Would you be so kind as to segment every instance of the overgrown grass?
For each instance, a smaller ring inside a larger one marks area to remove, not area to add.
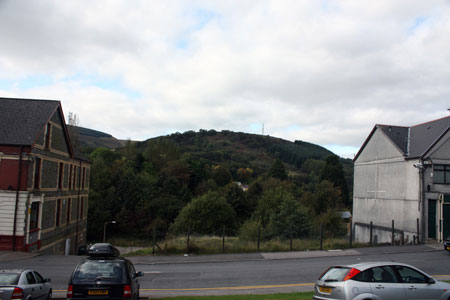
[[[225,243],[222,237],[212,236],[191,236],[189,239],[189,251],[188,248],[188,240],[186,236],[180,237],[171,237],[163,241],[157,242],[155,249],[155,254],[181,254],[185,253],[204,254],[237,253],[247,253],[258,252],[258,245],[257,241],[246,241],[242,240],[237,237],[225,237]],[[276,252],[320,250],[320,240],[310,239],[292,239],[292,249],[290,240],[278,239],[273,239],[266,241],[261,241],[259,247],[259,252]],[[111,239],[110,242],[118,246],[123,246],[144,247],[144,249],[134,252],[134,254],[142,255],[149,254],[153,254],[153,246],[151,241],[145,240]],[[336,238],[323,240],[322,248],[325,250],[338,249],[344,249],[349,248],[349,240]],[[353,247],[367,246],[361,244],[352,244]]]
[[[165,300],[169,299],[182,300],[194,300],[198,299],[203,300],[308,300],[312,299],[313,292],[302,292],[298,293],[276,294],[252,295],[239,295],[217,296],[183,296],[167,298],[152,298],[152,300]]]

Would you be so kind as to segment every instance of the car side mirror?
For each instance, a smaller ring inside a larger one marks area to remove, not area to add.
[[[435,284],[435,280],[432,278],[428,278],[427,281],[428,284]]]
[[[140,277],[144,276],[144,273],[140,271],[135,274],[137,276],[135,277]]]
[[[50,278],[46,278],[45,277],[44,282],[49,282],[50,284],[51,280]]]

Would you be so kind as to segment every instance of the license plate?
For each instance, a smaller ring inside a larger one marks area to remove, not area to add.
[[[332,288],[328,287],[324,287],[320,286],[319,289],[320,292],[323,293],[331,294],[332,290]]]
[[[88,295],[108,295],[108,290],[100,289],[96,290],[90,290],[88,291]]]

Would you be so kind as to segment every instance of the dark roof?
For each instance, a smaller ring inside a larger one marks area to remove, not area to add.
[[[409,158],[421,157],[421,156],[425,155],[428,150],[449,130],[450,126],[450,116],[411,127],[410,140],[410,145]]]
[[[51,117],[60,106],[60,101],[46,100],[19,99],[11,98],[0,98],[0,144],[9,145],[18,145],[29,146],[33,145],[36,140],[44,129]]]
[[[354,159],[355,161],[372,136],[376,129],[380,129],[393,143],[405,157],[407,159],[422,157],[433,147],[446,132],[450,130],[450,116],[442,118],[410,127],[387,125],[382,125],[376,124]]]
[[[408,134],[409,128],[407,127],[396,126],[384,125],[377,125],[384,133],[384,134],[390,138],[403,154],[406,154],[408,151]]]

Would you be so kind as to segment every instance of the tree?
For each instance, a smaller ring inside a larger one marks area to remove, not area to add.
[[[227,201],[237,214],[237,218],[239,221],[241,223],[250,217],[253,211],[253,207],[252,206],[247,199],[245,192],[235,183],[229,183],[224,189],[224,193]]]
[[[234,230],[236,223],[236,214],[231,206],[226,201],[225,197],[221,196],[216,192],[208,192],[208,193],[199,197],[195,198],[182,209],[177,217],[171,227],[171,231],[177,233],[185,232],[189,229],[193,232],[201,234],[214,234],[222,231],[224,225],[229,230]]]
[[[333,155],[327,157],[325,165],[322,170],[320,176],[320,181],[327,180],[334,184],[333,185],[341,190],[342,198],[344,206],[349,206],[349,196],[348,189],[342,166],[337,156]]]
[[[237,174],[239,178],[239,180],[240,180],[245,183],[249,182],[253,175],[253,169],[249,168],[240,168],[237,170]]]
[[[329,180],[324,180],[319,183],[315,186],[315,191],[309,191],[304,193],[301,200],[303,204],[309,207],[316,216],[321,214],[329,209],[341,208],[341,193],[340,189],[336,188]]]
[[[229,183],[231,182],[232,178],[231,174],[227,168],[220,166],[215,166],[212,171],[212,178],[214,179],[218,186],[224,187],[225,186]]]
[[[282,201],[277,211],[272,214],[269,226],[268,226],[272,232],[273,236],[280,236],[285,238],[294,237],[302,237],[306,235],[309,231],[310,227],[309,217],[305,208],[301,206],[299,202],[292,197],[292,195],[287,195]]]
[[[269,172],[269,176],[282,180],[286,180],[288,177],[286,171],[282,162],[280,159],[277,159],[273,164],[270,169]]]
[[[280,204],[287,198],[292,196],[290,192],[282,186],[277,186],[279,187],[275,187],[268,189],[264,189],[261,198],[259,199],[257,208],[254,215],[255,218],[260,221],[263,226],[267,226],[268,225],[273,214],[277,214],[279,211]]]
[[[79,130],[78,128],[80,123],[78,115],[72,112],[69,112],[68,116],[68,120],[67,124],[71,126],[68,126],[69,135],[71,140],[71,142],[72,146],[75,150],[80,151],[80,145]]]

